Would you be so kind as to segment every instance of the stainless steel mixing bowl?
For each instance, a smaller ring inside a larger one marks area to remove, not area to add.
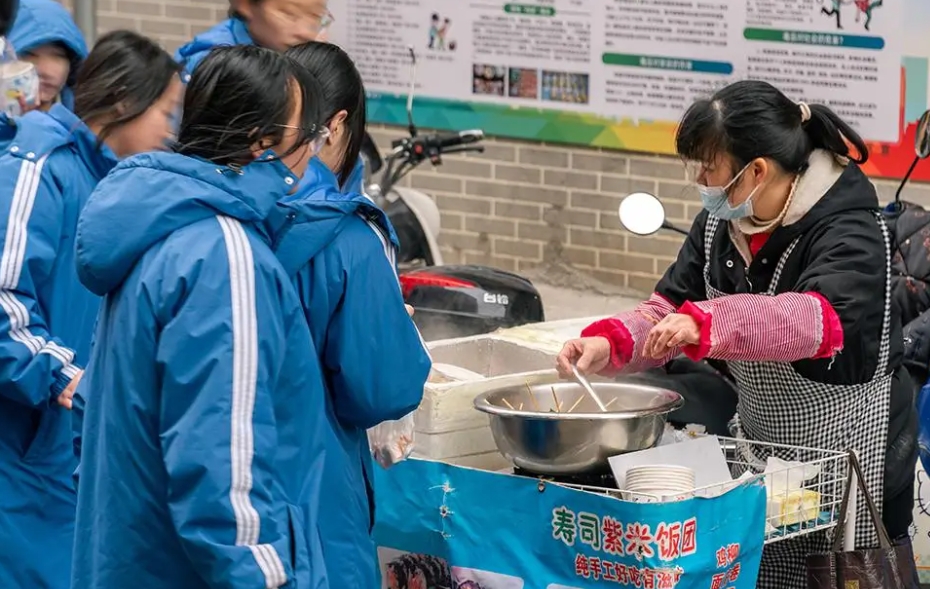
[[[660,440],[665,428],[666,415],[683,405],[683,399],[678,393],[650,386],[618,382],[591,382],[594,388],[608,408],[608,413],[600,412],[594,402],[577,383],[560,381],[555,383],[505,387],[485,392],[475,397],[474,408],[489,414],[491,431],[499,451],[517,467],[538,474],[552,476],[609,472],[608,457],[653,447]],[[562,411],[556,411],[556,398]]]

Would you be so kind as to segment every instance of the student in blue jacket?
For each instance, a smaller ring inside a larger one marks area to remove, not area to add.
[[[295,211],[297,220],[276,249],[287,272],[292,274],[325,376],[327,391],[325,414],[330,426],[324,472],[327,483],[322,496],[320,525],[327,570],[331,585],[343,589],[367,589],[379,586],[377,553],[371,537],[373,518],[372,464],[366,430],[384,421],[398,419],[415,410],[421,400],[431,361],[414,325],[406,311],[395,270],[393,232],[383,213],[361,194],[347,198],[339,191],[339,177],[345,173],[345,162],[356,161],[365,124],[364,88],[351,59],[335,45],[315,42],[293,48],[286,53],[320,80],[324,94],[323,117],[330,131],[324,148],[311,162],[299,191],[284,200]]]
[[[317,523],[324,454],[324,392],[319,365],[296,292],[271,249],[276,232],[289,221],[275,204],[296,186],[325,131],[318,116],[319,90],[316,81],[280,53],[251,46],[217,48],[203,62],[187,85],[176,153],[143,154],[121,162],[93,193],[79,220],[76,248],[78,274],[86,287],[104,298],[82,393],[86,394],[72,589],[191,589],[327,589]]]
[[[172,128],[164,112],[178,97],[180,86],[177,63],[154,43],[134,33],[116,32],[102,37],[82,69],[75,87],[75,112],[57,104],[47,113],[33,111],[19,120],[16,136],[0,157],[0,424],[0,587],[29,587],[68,588],[76,495],[70,478],[76,464],[71,449],[71,416],[66,408],[88,356],[99,299],[80,285],[74,267],[74,236],[80,210],[97,184],[123,156],[161,146]]]
[[[39,109],[47,111],[54,104],[59,102],[69,109],[74,109],[73,88],[81,62],[87,57],[87,48],[83,35],[64,6],[55,0],[20,0],[19,11],[8,38],[20,59],[33,62],[40,77]]]
[[[329,0],[230,0],[230,18],[197,36],[191,41],[177,50],[176,59],[184,65],[187,76],[213,47],[227,45],[257,45],[281,51],[308,41],[325,41],[329,27],[335,19],[327,7]],[[341,192],[347,195],[359,193],[363,191],[364,171],[363,163],[358,157],[341,180]]]

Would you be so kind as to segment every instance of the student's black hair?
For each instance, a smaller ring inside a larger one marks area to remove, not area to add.
[[[98,139],[101,143],[117,128],[134,120],[145,113],[162,96],[181,69],[171,56],[157,44],[146,37],[132,31],[118,30],[106,34],[99,39],[77,73],[74,89],[74,113],[87,124],[102,120],[106,120],[98,134]]]
[[[433,13],[431,17],[432,22],[433,21],[437,21],[437,23],[440,19],[440,15],[437,13]]]
[[[290,48],[286,54],[309,71],[320,82],[323,92],[323,118],[328,124],[337,113],[344,110],[348,113],[345,123],[348,134],[348,141],[338,175],[340,184],[344,184],[351,174],[359,155],[366,128],[366,98],[362,79],[354,63],[347,53],[334,44],[313,41]]]
[[[868,160],[868,148],[859,135],[831,109],[823,105],[809,104],[810,119],[802,122],[802,107],[769,83],[755,80],[747,80],[733,83],[721,89],[708,99],[697,100],[686,112],[678,128],[676,139],[676,151],[682,159],[706,163],[712,162],[718,154],[731,156],[734,173],[758,157],[771,158],[787,173],[799,173],[806,170],[812,150],[822,149],[850,159],[861,164]]]
[[[287,126],[297,106],[293,90],[297,88],[301,97],[299,124],[301,135],[288,153],[293,153],[318,136],[322,128],[320,108],[322,92],[316,79],[305,69],[283,54],[256,46],[240,45],[215,47],[196,68],[186,88],[183,113],[176,149],[179,153],[209,160],[221,165],[245,165],[254,160],[253,149],[255,143],[263,139],[270,139],[273,147],[280,144],[288,130]]]

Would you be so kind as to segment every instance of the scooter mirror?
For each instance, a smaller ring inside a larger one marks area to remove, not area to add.
[[[930,157],[930,110],[927,110],[920,118],[917,125],[915,140],[915,150],[918,158],[923,159]]]
[[[629,194],[621,201],[618,211],[620,222],[627,230],[635,234],[644,236],[653,234],[663,227],[665,220],[665,212],[661,201],[654,195],[643,192]]]

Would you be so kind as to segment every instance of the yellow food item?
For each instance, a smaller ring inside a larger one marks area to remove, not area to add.
[[[768,497],[767,518],[769,524],[777,528],[815,520],[819,517],[821,498],[821,494],[816,491],[805,489],[777,492]]]

